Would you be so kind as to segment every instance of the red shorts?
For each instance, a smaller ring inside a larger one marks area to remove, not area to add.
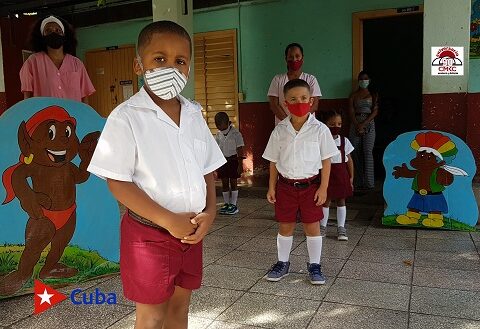
[[[282,222],[288,222],[292,223],[296,222],[298,212],[302,223],[312,223],[320,221],[323,217],[323,211],[322,206],[316,206],[314,199],[315,194],[319,186],[315,184],[309,186],[309,187],[302,189],[289,185],[279,180],[277,183],[276,191],[275,214],[277,221]]]
[[[138,222],[130,217],[127,210],[121,221],[120,267],[121,278],[125,297],[135,302],[146,304],[161,304],[168,300],[173,294],[176,285],[191,290],[197,289],[201,286],[202,274],[202,242],[195,245],[184,244],[167,232]]]

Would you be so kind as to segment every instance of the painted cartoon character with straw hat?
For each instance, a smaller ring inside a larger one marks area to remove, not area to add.
[[[415,169],[409,169],[405,163],[400,166],[394,166],[393,176],[397,179],[400,178],[413,178],[412,189],[414,193],[407,206],[408,210],[405,214],[400,215],[396,217],[396,222],[403,225],[418,224],[421,217],[421,212],[428,215],[422,222],[425,227],[439,228],[444,226],[443,214],[448,212],[448,207],[447,202],[443,194],[445,187],[451,185],[454,179],[454,175],[461,176],[469,176],[466,172],[459,168],[446,165],[445,158],[452,160],[458,151],[456,146],[450,138],[438,132],[423,132],[416,135],[410,146],[417,152],[415,158],[410,161],[410,165]]]

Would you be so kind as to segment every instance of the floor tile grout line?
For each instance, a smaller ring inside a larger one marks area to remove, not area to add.
[[[415,271],[415,264],[416,254],[414,251],[413,255],[413,259],[411,272],[410,281],[410,287],[409,292],[408,307],[407,328],[410,328],[410,322],[411,306],[412,302],[413,286]],[[418,236],[418,230],[415,230],[416,237],[415,238],[415,252],[417,248]]]
[[[461,320],[466,320],[480,323],[480,319],[467,318],[463,317],[448,316],[436,314],[427,313],[415,312],[409,312],[409,318],[411,314],[412,315],[423,315],[427,316],[444,318],[448,319]]]
[[[378,307],[376,306],[364,305],[349,303],[343,303],[341,302],[324,300],[322,303],[327,303],[339,305],[343,305],[354,306],[362,308],[368,308],[378,310],[406,313],[408,316],[409,311],[403,310],[399,310],[395,309]]]
[[[476,270],[458,269],[441,267],[434,267],[418,265],[416,267],[424,269],[436,270],[443,269],[451,271],[456,271],[469,272],[473,272],[477,274],[479,273],[479,271],[478,269]],[[479,261],[478,260],[480,266],[480,259]]]
[[[353,252],[358,245],[361,240],[365,235],[366,229],[365,229],[361,235],[360,239],[357,241],[354,247],[341,267],[337,275],[337,276],[334,276],[332,284],[328,287],[326,292],[321,301],[320,305],[315,313],[317,313],[322,304],[325,302],[325,299],[329,293],[331,289],[335,284],[338,278],[338,277],[343,270],[346,264],[350,258],[353,253]],[[313,319],[315,315],[314,315],[308,325],[310,325],[310,324]],[[370,221],[370,226],[371,224],[371,219]]]
[[[113,323],[109,325],[106,327],[104,328],[106,329],[110,328],[121,321],[127,317],[131,315],[131,314],[136,312],[136,309],[133,309],[132,311],[128,313],[124,316],[121,318],[117,320]]]

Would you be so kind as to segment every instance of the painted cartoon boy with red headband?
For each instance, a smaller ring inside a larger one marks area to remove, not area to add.
[[[458,151],[456,146],[450,138],[442,134],[435,132],[418,133],[415,138],[411,143],[411,147],[417,152],[415,158],[410,161],[410,165],[415,169],[410,170],[404,162],[401,166],[395,166],[393,174],[396,179],[401,178],[413,178],[412,189],[414,193],[410,201],[407,206],[408,210],[405,214],[400,215],[396,217],[397,223],[404,225],[417,224],[421,217],[421,213],[427,214],[427,218],[422,221],[423,226],[439,228],[444,226],[443,213],[448,213],[448,205],[443,193],[445,187],[452,184],[454,179],[454,175],[463,176],[467,176],[466,172],[459,168],[446,165],[444,158],[449,158],[455,156]]]
[[[2,179],[7,193],[3,204],[9,203],[16,197],[19,201],[22,208],[29,216],[25,232],[25,248],[21,256],[17,269],[0,279],[0,295],[11,295],[20,289],[30,278],[43,250],[51,243],[51,247],[46,258],[45,263],[39,274],[40,279],[51,278],[66,278],[74,276],[78,271],[58,262],[65,248],[71,239],[75,230],[76,222],[76,185],[84,182],[90,177],[86,169],[89,163],[96,145],[100,132],[93,132],[86,135],[80,143],[76,133],[76,120],[64,109],[58,106],[50,106],[36,113],[26,122],[22,121],[18,130],[18,142],[21,152],[19,162],[5,170]],[[71,162],[78,154],[81,160],[79,167]],[[31,178],[31,185],[27,179]]]

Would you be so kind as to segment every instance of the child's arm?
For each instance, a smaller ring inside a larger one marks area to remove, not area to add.
[[[331,165],[330,157],[326,159],[322,160],[322,168],[320,171],[321,179],[321,183],[315,194],[314,198],[314,202],[315,200],[317,206],[320,206],[324,204],[326,200],[327,196],[327,192],[329,181]]]
[[[348,154],[347,157],[348,159],[347,164],[347,168],[349,175],[350,179],[350,183],[352,186],[353,188],[354,172],[354,167],[353,160],[350,154]]]
[[[206,207],[203,212],[199,214],[192,219],[192,223],[195,223],[198,227],[194,234],[184,237],[181,242],[189,244],[196,244],[200,242],[204,238],[213,222],[215,218],[216,212],[216,197],[215,182],[213,172],[203,176],[205,180],[207,186]]]
[[[278,179],[278,171],[276,167],[276,163],[272,162],[270,162],[269,173],[269,188],[267,194],[267,198],[268,202],[272,203],[272,204],[276,202],[276,186]]]
[[[135,184],[132,182],[119,181],[107,178],[108,187],[116,199],[126,207],[137,214],[150,220],[154,223],[166,229],[175,237],[181,239],[193,233],[196,229],[196,225],[191,223],[191,219],[197,214],[193,213],[182,213],[176,214],[162,207],[155,202],[143,191]]]
[[[237,146],[237,158],[239,163],[238,166],[238,173],[240,176],[243,172],[243,158],[244,160],[243,146],[239,146],[238,148]]]

